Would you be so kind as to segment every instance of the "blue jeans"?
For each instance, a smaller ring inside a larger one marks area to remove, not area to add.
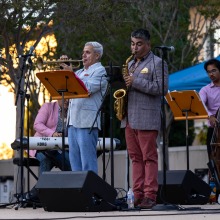
[[[53,150],[49,151],[37,151],[36,158],[40,161],[39,174],[39,175],[43,173],[41,172],[50,171],[53,167],[57,167],[62,170],[63,166],[61,165],[63,165],[62,161],[63,163],[62,153],[60,153],[56,150]],[[65,158],[64,169],[67,171],[71,171],[71,168],[69,158],[69,154],[66,150],[65,154]]]
[[[98,137],[98,129],[96,128],[92,129],[90,135],[89,133],[90,129],[88,128],[76,128],[73,126],[69,126],[68,129],[68,134],[69,154],[70,162],[72,170],[73,171],[88,171],[90,170],[96,172],[94,173],[98,173],[97,154],[96,145],[97,147]]]

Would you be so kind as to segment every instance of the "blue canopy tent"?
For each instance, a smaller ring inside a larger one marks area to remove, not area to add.
[[[207,74],[204,69],[204,63],[206,62],[203,62],[193,66],[177,72],[173,73],[169,75],[169,90],[171,91],[175,90],[179,91],[186,90],[196,90],[198,93],[201,88],[211,82]],[[220,60],[220,56],[219,56],[215,58],[219,60]]]

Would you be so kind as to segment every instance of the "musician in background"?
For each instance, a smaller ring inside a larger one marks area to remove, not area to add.
[[[34,136],[37,137],[62,137],[62,100],[59,100],[55,102],[44,103],[40,109],[35,119],[34,126],[34,128],[36,132]],[[39,173],[42,174],[42,172],[49,171],[54,167],[57,167],[62,170],[63,164],[62,150],[49,150],[41,151],[31,150],[30,152],[30,156],[35,156],[40,162],[40,164]],[[65,151],[65,161],[64,168],[65,170],[70,171],[71,169],[68,151]],[[64,123],[66,123],[67,112],[68,108],[68,101],[66,98],[64,101]],[[67,133],[64,135],[67,136]]]
[[[216,113],[220,106],[220,61],[216,59],[211,59],[204,63],[204,68],[206,71],[211,81],[212,82],[205,86],[199,91],[199,94],[208,111],[208,124],[209,124],[206,143],[207,143],[207,150],[209,159],[210,161],[211,155],[211,148],[210,144],[213,132],[217,122],[218,122],[216,118]]]
[[[123,76],[127,87],[128,102],[127,115],[121,122],[121,127],[125,127],[125,134],[128,152],[132,162],[133,188],[135,199],[135,206],[142,208],[149,209],[156,205],[156,200],[158,188],[158,158],[156,140],[158,132],[161,127],[161,98],[163,93],[162,88],[163,88],[162,59],[157,56],[155,56],[151,50],[150,37],[148,30],[143,29],[139,29],[131,33],[131,51],[134,55],[134,59],[128,63],[128,74]],[[168,70],[166,62],[164,62],[164,94],[166,94],[168,90]]]
[[[95,122],[96,115],[100,106],[107,87],[106,70],[102,65],[100,61],[103,54],[103,47],[100,43],[96,42],[87,42],[84,46],[83,53],[82,51],[83,68],[75,72],[75,73],[84,83],[89,93],[89,98],[79,98],[71,99],[70,101],[68,113],[68,134],[69,154],[72,171],[86,171],[91,170],[98,174],[97,151],[96,147],[98,140],[98,130],[101,129],[100,120],[100,114]],[[71,67],[62,62],[62,68],[71,70]],[[65,54],[59,59],[64,60],[68,58]],[[93,127],[94,121],[95,123]]]

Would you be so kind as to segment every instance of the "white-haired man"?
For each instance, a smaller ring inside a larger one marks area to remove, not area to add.
[[[75,73],[84,83],[89,93],[89,98],[78,98],[70,100],[68,114],[67,118],[68,122],[68,134],[69,154],[72,171],[86,171],[91,170],[96,173],[98,172],[97,157],[97,153],[96,148],[98,140],[98,130],[101,129],[100,122],[100,116],[98,116],[96,121],[92,129],[91,128],[96,117],[97,112],[101,104],[103,96],[105,92],[107,87],[106,70],[102,65],[100,61],[103,53],[103,47],[100,43],[96,42],[87,42],[84,47],[82,54],[83,65],[84,67]],[[65,69],[70,68],[64,62],[61,66]],[[68,57],[62,56],[61,59],[64,59]]]

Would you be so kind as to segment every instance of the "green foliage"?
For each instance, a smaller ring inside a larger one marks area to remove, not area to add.
[[[185,1],[171,0],[164,1],[158,0],[153,1],[143,0],[124,1],[102,0],[95,0],[91,1],[79,0],[77,4],[73,4],[71,0],[66,0],[64,5],[63,2],[58,3],[58,9],[54,15],[54,19],[55,25],[59,25],[55,32],[58,40],[58,45],[57,58],[62,54],[66,54],[75,59],[80,57],[82,48],[86,41],[98,41],[104,45],[104,53],[103,62],[106,66],[110,60],[115,65],[122,65],[126,59],[130,54],[130,34],[134,29],[141,28],[147,28],[150,32],[152,36],[151,38],[152,48],[157,55],[161,56],[161,54],[153,48],[158,45],[173,45],[176,49],[174,53],[169,53],[165,54],[165,58],[168,64],[170,72],[174,72],[190,66],[198,61],[198,56],[203,46],[204,41],[207,37],[211,30],[215,30],[216,26],[210,27],[206,33],[201,32],[200,26],[204,26],[208,27],[206,23],[210,18],[216,19],[218,14],[218,10],[220,3],[214,7],[209,7],[207,11],[206,8],[200,6],[203,2],[199,0],[194,1],[186,0]],[[193,6],[197,9],[194,20],[190,21],[190,11]],[[207,20],[201,19],[201,12]],[[189,30],[190,23],[194,26]],[[198,39],[205,39],[199,43]]]
[[[133,29],[141,26],[141,22],[135,17],[130,3],[128,3],[121,1],[101,0],[97,1],[78,1],[78,5],[73,5],[72,2],[67,0],[65,4],[58,5],[59,10],[56,15],[56,23],[62,24],[60,29],[55,32],[58,40],[58,55],[65,53],[74,58],[81,57],[81,51],[86,41],[98,41],[104,45],[104,54],[103,61],[104,65],[107,65],[110,59],[114,65],[122,65],[124,61],[130,54],[130,34]],[[66,14],[62,14],[64,10]]]
[[[207,137],[208,126],[203,123],[203,125],[200,129],[199,127],[199,132],[197,136],[199,141],[202,145],[206,145],[206,141]]]
[[[186,146],[186,122],[184,121],[173,121],[170,131],[169,136],[169,145],[170,147],[175,146]],[[195,137],[194,121],[193,120],[189,120],[188,123],[188,144],[189,146],[193,144],[192,143]]]

